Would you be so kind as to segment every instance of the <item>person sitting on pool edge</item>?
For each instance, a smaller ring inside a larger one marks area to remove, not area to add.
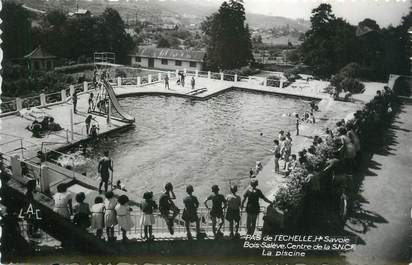
[[[218,239],[223,237],[223,232],[222,234],[221,229],[224,223],[224,216],[223,211],[226,207],[226,202],[225,197],[221,194],[219,194],[219,189],[218,185],[214,185],[213,184],[212,189],[213,194],[210,195],[204,202],[205,207],[209,210],[210,210],[210,214],[212,221],[212,228],[215,239]],[[209,200],[212,201],[212,206],[211,211],[207,203]],[[218,227],[216,227],[217,223],[217,219],[221,219],[220,220]]]
[[[176,217],[179,213],[180,211],[176,206],[173,201],[173,200],[177,199],[173,191],[173,187],[172,183],[168,182],[165,186],[165,192],[160,196],[159,203],[159,210],[166,223],[168,227],[169,232],[172,236],[174,233],[174,221]]]

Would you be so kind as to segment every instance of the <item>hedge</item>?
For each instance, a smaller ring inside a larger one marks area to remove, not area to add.
[[[311,222],[302,214],[305,210],[305,200],[310,182],[308,182],[308,175],[311,174],[321,176],[320,171],[325,168],[328,159],[338,152],[340,139],[337,137],[330,136],[325,138],[322,143],[316,146],[315,154],[309,157],[306,166],[298,165],[291,172],[286,180],[286,185],[280,188],[275,197],[275,205],[285,212],[286,224],[285,230],[294,231],[299,230],[299,225],[305,222]],[[394,115],[399,109],[400,104],[396,93],[386,87],[381,96],[377,96],[363,107],[363,109],[356,112],[353,119],[345,123],[336,124],[347,129],[350,126],[359,137],[362,150],[367,149],[373,145],[371,141],[372,137],[382,131],[378,129],[388,128],[389,123],[384,123],[391,120]],[[321,190],[320,193],[324,193],[329,191]],[[346,170],[351,170],[347,167]]]

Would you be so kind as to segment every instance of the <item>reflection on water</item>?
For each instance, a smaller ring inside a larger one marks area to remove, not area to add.
[[[248,177],[249,168],[255,165],[256,160],[266,161],[271,154],[267,151],[271,146],[271,142],[280,129],[294,130],[294,121],[285,114],[304,111],[309,103],[302,100],[233,91],[216,96],[206,101],[196,101],[175,97],[155,96],[133,97],[119,100],[125,110],[136,118],[136,127],[128,131],[112,135],[98,144],[97,150],[90,155],[95,162],[88,170],[88,175],[96,175],[97,160],[104,150],[109,150],[114,161],[114,175],[115,181],[120,178],[132,195],[133,199],[140,199],[143,192],[150,189],[156,194],[161,192],[165,183],[169,181],[173,183],[178,197],[177,203],[181,205],[181,199],[184,194],[185,185],[192,184],[199,199],[203,200],[210,191],[211,184],[219,184],[223,193],[228,192],[229,178],[244,187],[246,179],[241,184],[238,179],[244,179]]]

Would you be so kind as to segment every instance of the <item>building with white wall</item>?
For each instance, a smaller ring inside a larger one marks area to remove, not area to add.
[[[182,50],[165,48],[145,47],[139,47],[129,55],[131,64],[131,66],[137,66],[147,68],[170,70],[181,69],[183,68],[189,70],[202,70],[204,62],[205,51],[198,51]]]

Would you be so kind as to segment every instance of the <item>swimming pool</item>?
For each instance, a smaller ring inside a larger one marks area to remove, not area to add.
[[[204,101],[196,101],[184,98],[161,96],[147,96],[123,98],[119,101],[125,111],[136,118],[136,126],[130,130],[113,134],[109,137],[100,141],[95,151],[90,154],[91,164],[88,169],[88,175],[96,176],[97,161],[104,150],[108,150],[114,162],[114,181],[120,179],[125,184],[133,199],[140,200],[144,191],[150,190],[157,194],[162,192],[165,183],[169,181],[174,184],[177,197],[177,204],[181,204],[181,199],[185,192],[185,185],[192,184],[200,201],[204,200],[213,184],[218,184],[224,193],[228,192],[229,181],[245,186],[249,175],[249,170],[257,160],[267,161],[271,155],[268,151],[274,138],[280,129],[294,131],[294,120],[284,114],[295,112],[301,113],[308,108],[308,101],[248,92],[231,91],[216,96]]]

